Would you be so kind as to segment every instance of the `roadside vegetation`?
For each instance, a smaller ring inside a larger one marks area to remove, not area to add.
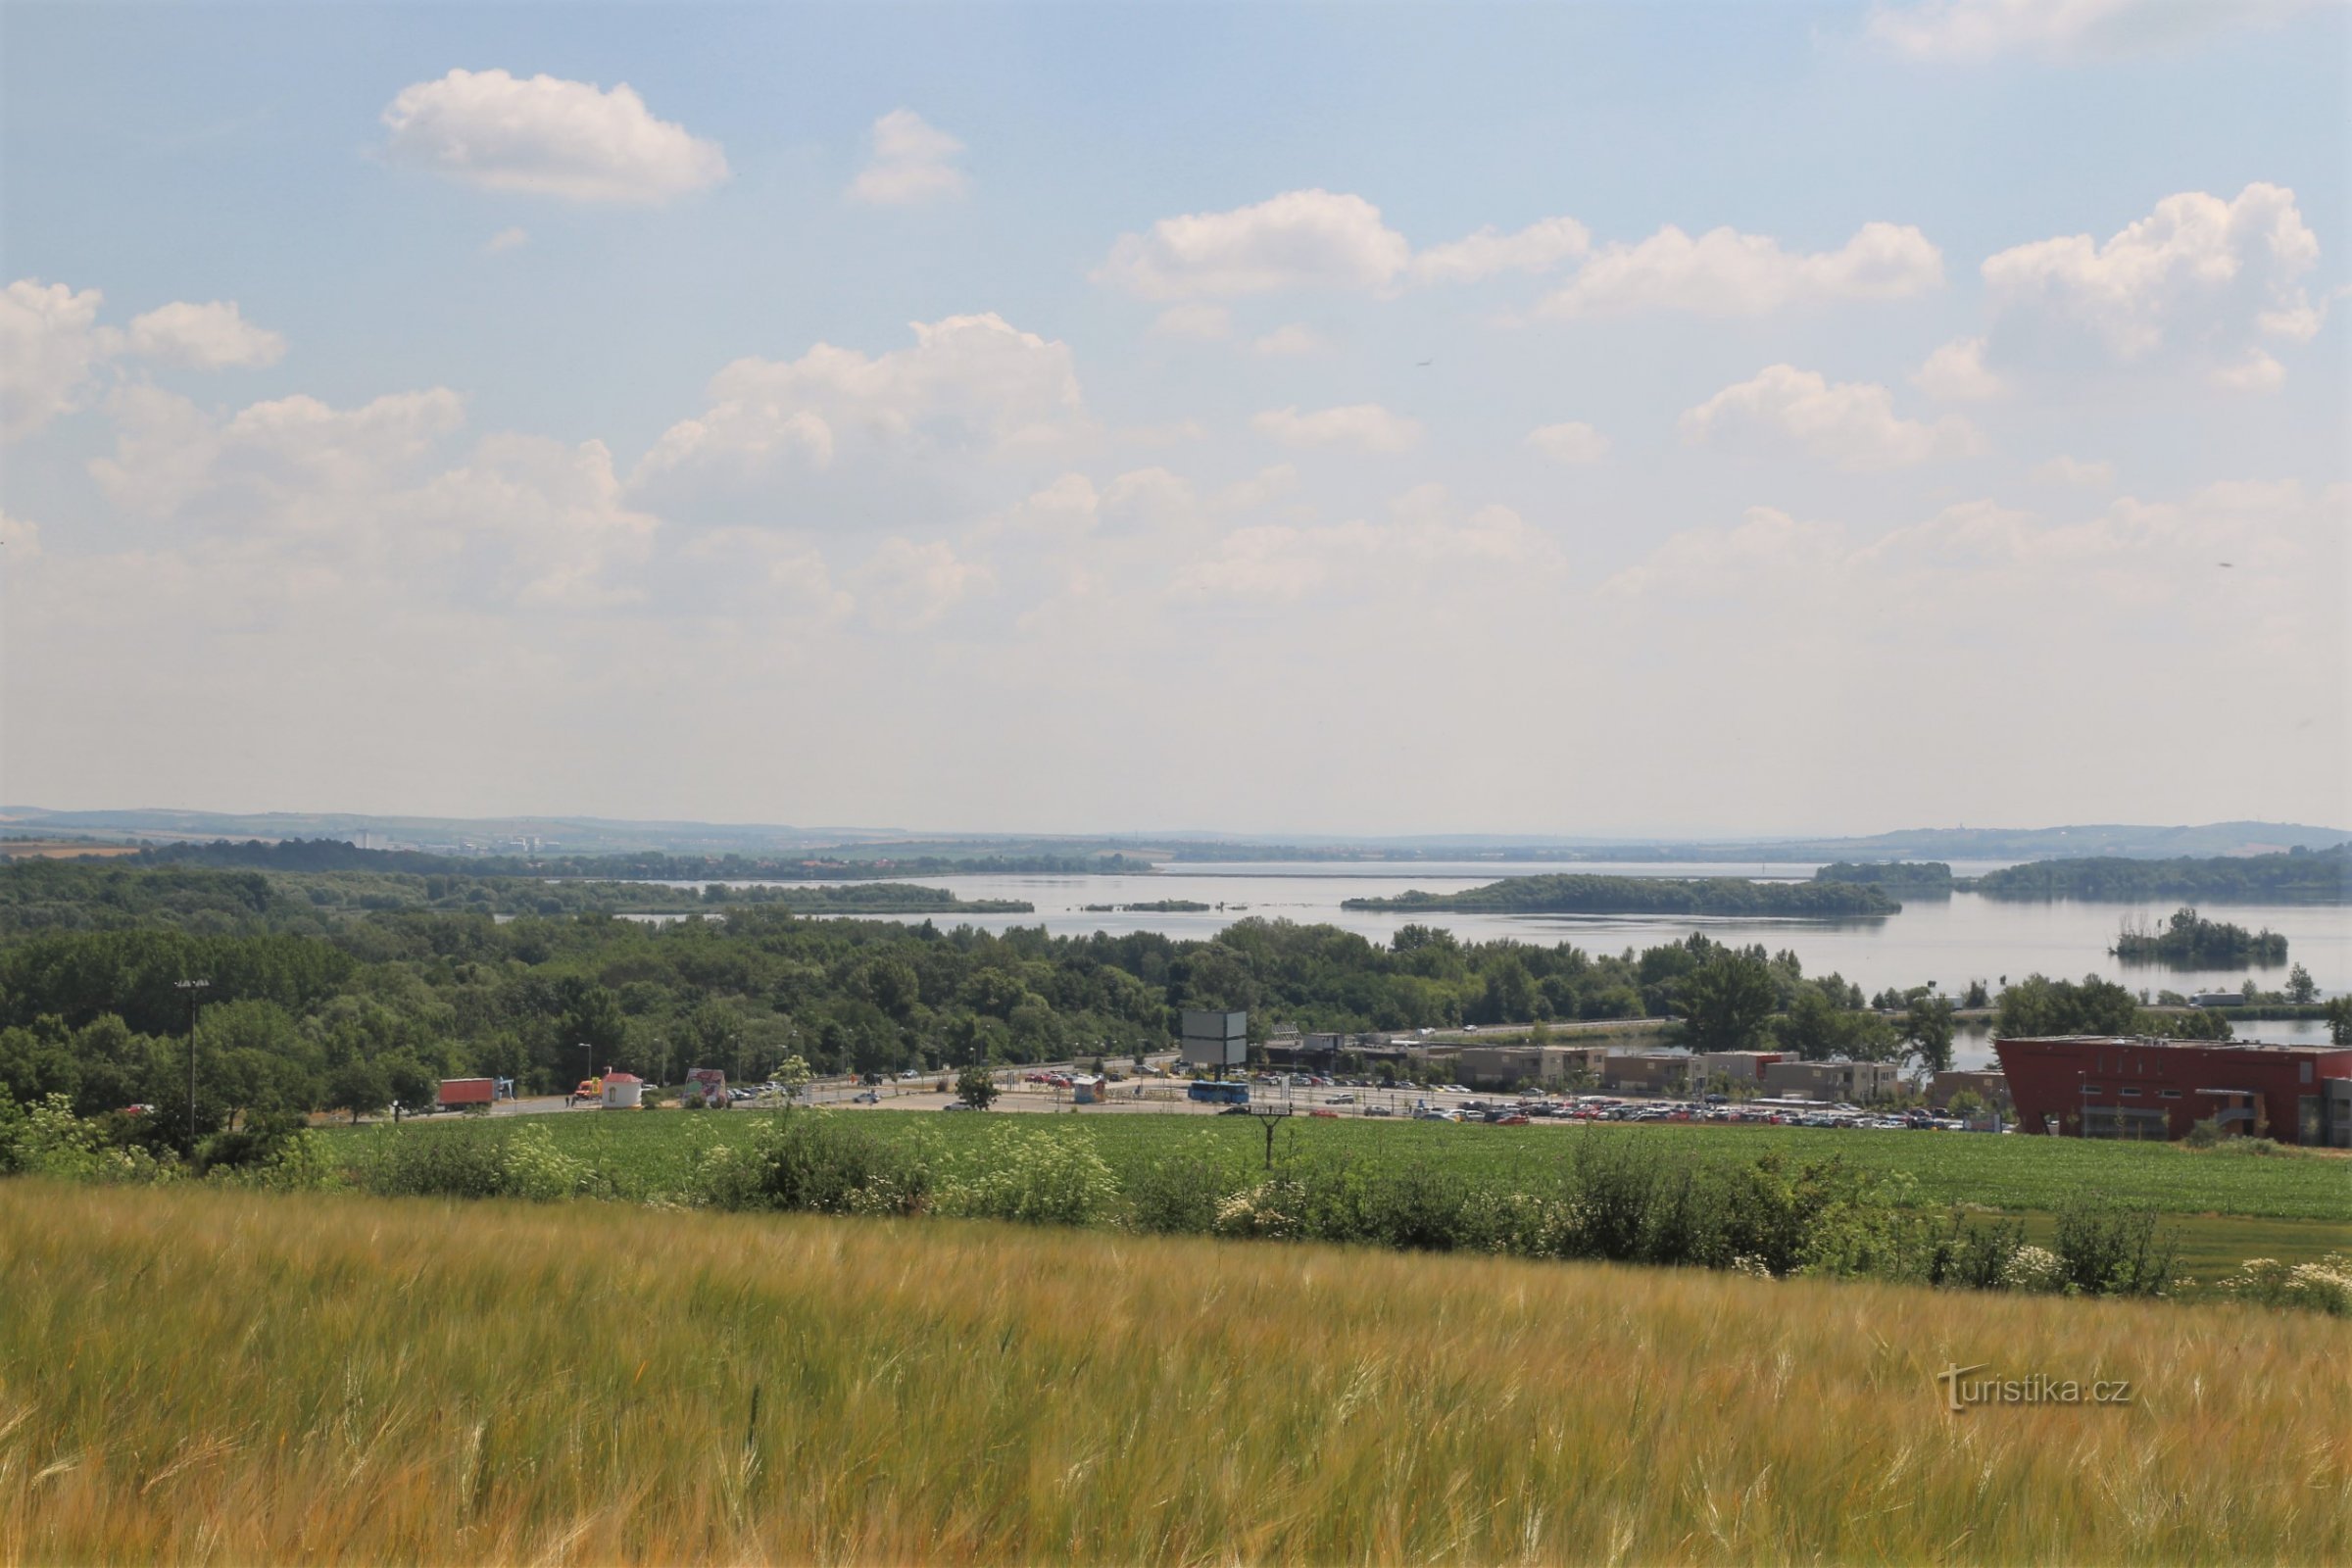
[[[85,1188],[0,1182],[0,1253],[12,1262],[0,1358],[0,1559],[12,1561],[2345,1561],[2352,1549],[2352,1435],[2311,1372],[2352,1356],[2352,1325],[2302,1315],[1668,1271],[1111,1235],[1050,1227],[484,1204]],[[1946,1410],[1937,1373],[1983,1363],[1998,1374],[2128,1381],[2131,1402]]]

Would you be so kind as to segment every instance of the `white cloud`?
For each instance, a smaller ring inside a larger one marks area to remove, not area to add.
[[[1231,311],[1225,306],[1200,303],[1173,305],[1159,313],[1151,330],[1156,336],[1185,339],[1217,340],[1230,336],[1233,326]]]
[[[2043,483],[2106,488],[2114,485],[2117,476],[2114,465],[2104,461],[2083,461],[2062,454],[2036,466],[2030,471],[2031,478]]]
[[[380,117],[390,132],[384,151],[389,160],[472,185],[585,202],[657,203],[723,181],[730,173],[721,147],[653,116],[640,96],[624,83],[610,89],[543,74],[521,79],[501,69],[475,73],[456,68],[443,77],[402,88]]]
[[[1082,423],[1080,393],[1070,351],[988,314],[911,324],[913,346],[873,356],[821,343],[792,362],[739,359],[712,377],[710,410],[665,431],[638,468],[637,483],[692,470],[745,481],[781,467],[821,472],[846,447],[882,448],[898,453],[989,453],[1053,444],[1069,438]]]
[[[1259,413],[1250,420],[1255,430],[1280,444],[1296,448],[1333,448],[1367,453],[1396,453],[1416,446],[1423,432],[1419,422],[1374,404],[1357,404],[1301,414],[1296,405]]]
[[[2280,362],[2264,350],[2252,349],[2242,360],[2216,368],[2211,374],[2215,384],[2230,391],[2264,392],[2276,391],[2284,382],[2285,370]]]
[[[1756,426],[1788,437],[1808,452],[1849,469],[1885,469],[1977,451],[1981,442],[1970,425],[1950,416],[1933,425],[1897,417],[1888,388],[1873,383],[1829,383],[1822,374],[1782,364],[1766,368],[1750,380],[1730,386],[1685,414],[1680,423],[1687,440],[1710,440],[1721,427]]]
[[[108,402],[120,427],[114,457],[92,461],[90,470],[108,500],[136,513],[159,517],[180,514],[208,498],[240,532],[274,527],[298,531],[342,526],[346,516],[328,498],[384,495],[463,421],[463,399],[446,388],[381,397],[355,409],[339,410],[306,394],[257,403],[222,420],[176,394],[132,384],[120,389]]]
[[[600,440],[572,446],[540,437],[508,434],[487,437],[465,466],[437,476],[399,508],[411,528],[439,531],[447,547],[471,563],[468,575],[494,583],[520,605],[583,609],[634,601],[643,595],[636,583],[615,579],[616,570],[645,561],[659,519],[627,506],[608,449]]]
[[[2167,196],[2147,215],[2099,244],[2088,234],[2055,237],[2003,250],[1984,261],[1981,271],[1996,312],[2036,313],[2085,328],[2119,359],[2140,359],[2170,341],[2212,348],[2261,332],[2292,338],[2317,330],[2318,317],[2297,280],[2319,261],[2319,242],[2300,215],[2291,189],[2258,181],[2228,202],[2202,191]]]
[[[1600,589],[1604,598],[1639,598],[1652,593],[1739,597],[1754,590],[1760,577],[1811,577],[1841,555],[1843,535],[1833,523],[1800,520],[1778,508],[1748,508],[1740,523],[1729,529],[1695,529],[1675,534],[1644,559],[1608,579]]]
[[[491,254],[499,254],[520,248],[528,243],[529,235],[526,229],[518,225],[502,228],[486,242],[485,251]]]
[[[1264,357],[1297,357],[1318,353],[1326,346],[1320,336],[1302,323],[1288,323],[1256,338],[1251,345],[1253,352]]]
[[[1954,339],[1936,348],[1910,377],[1912,384],[1932,397],[1944,401],[1981,401],[1999,397],[2007,390],[2004,381],[1985,365],[1986,339],[1980,337]]]
[[[1538,273],[1549,270],[1563,261],[1585,256],[1591,248],[1591,234],[1585,225],[1570,218],[1545,219],[1508,235],[1490,224],[1460,240],[1428,248],[1412,257],[1411,275],[1420,282],[1470,282],[1507,271]]]
[[[957,163],[965,150],[963,142],[928,123],[918,113],[902,107],[879,117],[871,128],[871,158],[848,188],[851,199],[874,205],[906,206],[962,195],[967,187],[967,176]]]
[[[965,599],[992,589],[995,575],[986,565],[961,560],[947,542],[936,540],[918,542],[902,537],[887,538],[856,574],[865,615],[878,628],[890,631],[908,631],[929,625]]]
[[[127,353],[198,368],[258,368],[275,364],[283,355],[286,343],[281,335],[245,320],[236,302],[172,303],[132,318],[126,340]]]
[[[2230,25],[2274,24],[2301,7],[2293,0],[1927,0],[1909,5],[1876,4],[1866,24],[1870,36],[1895,52],[1913,59],[1977,63],[2015,53],[2054,60],[2123,54],[2190,41]]]
[[[1195,214],[1160,220],[1148,232],[1121,235],[1095,278],[1146,299],[1241,296],[1294,288],[1327,288],[1381,292],[1392,288],[1409,262],[1410,248],[1403,236],[1385,224],[1377,208],[1359,196],[1310,189],[1284,193],[1266,201],[1226,212]]]
[[[1568,421],[1539,427],[1530,432],[1526,439],[1530,447],[1558,462],[1570,464],[1585,464],[1599,461],[1609,451],[1610,439],[1590,424],[1579,421]]]
[[[690,538],[678,552],[687,561],[716,564],[724,569],[719,584],[737,597],[753,599],[763,612],[790,613],[805,623],[829,624],[848,616],[856,607],[855,596],[835,584],[825,558],[804,539],[761,528],[732,527],[707,530]]]
[[[105,351],[96,322],[102,293],[24,279],[10,283],[0,295],[0,439],[17,440],[46,425],[53,417],[81,407],[95,367]]]
[[[1516,577],[1556,572],[1563,564],[1555,546],[1512,510],[1494,504],[1461,514],[1442,486],[1423,485],[1398,497],[1386,521],[1351,520],[1335,524],[1260,524],[1234,529],[1210,556],[1180,570],[1172,587],[1180,598],[1225,597],[1292,602],[1328,590],[1425,601],[1448,585],[1487,582],[1498,569]]]
[[[1838,250],[1816,253],[1788,252],[1772,238],[1720,227],[1694,238],[1673,224],[1635,244],[1613,244],[1597,250],[1568,281],[1540,304],[1537,314],[1553,319],[1667,309],[1710,316],[1759,315],[1788,306],[1838,300],[1880,300],[1909,297],[1938,287],[1943,279],[1941,253],[1915,227],[1876,221],[1865,224]]]
[[[0,569],[24,565],[41,555],[40,531],[36,525],[27,519],[0,512]]]

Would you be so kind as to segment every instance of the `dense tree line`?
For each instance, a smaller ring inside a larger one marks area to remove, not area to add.
[[[164,924],[213,932],[254,927],[326,935],[352,914],[420,910],[512,916],[598,912],[685,913],[736,906],[777,906],[807,913],[928,913],[1027,912],[1031,906],[1017,901],[963,901],[946,890],[903,882],[868,882],[827,887],[675,887],[645,883],[565,881],[459,872],[335,871],[305,873],[129,863],[119,860],[26,860],[0,868],[0,933]]]
[[[1760,882],[1735,877],[1687,879],[1569,874],[1508,877],[1494,883],[1446,895],[1414,890],[1394,897],[1348,899],[1342,906],[1349,909],[1534,913],[1638,913],[1731,916],[1745,915],[1831,918],[1882,916],[1897,912],[1901,906],[1877,886],[1858,882]]]
[[[1989,897],[2019,900],[2066,899],[2120,902],[2159,899],[2222,902],[2352,903],[2352,843],[2315,852],[2302,849],[2263,856],[2136,859],[2101,858],[2038,861],[1988,872],[1968,885]]]
[[[292,872],[364,871],[416,874],[453,873],[474,877],[519,876],[618,880],[826,880],[990,874],[1147,873],[1154,869],[1149,860],[1120,854],[1027,854],[871,856],[845,857],[835,852],[770,856],[672,854],[649,851],[608,855],[463,856],[417,851],[362,849],[345,840],[218,841],[151,847],[128,858],[138,864],[247,868]]]
[[[1893,896],[1940,898],[1951,895],[1954,880],[1948,863],[1937,861],[1886,861],[1866,862],[1834,861],[1816,870],[1815,881],[1860,883],[1881,887]]]
[[[1810,1055],[1891,1053],[1901,1040],[1839,976],[1806,977],[1793,955],[1726,947],[1699,935],[1638,953],[1592,956],[1568,944],[1464,943],[1442,929],[1408,925],[1384,947],[1338,928],[1250,919],[1202,942],[1145,933],[1076,937],[800,916],[776,906],[726,906],[662,926],[575,910],[499,920],[487,909],[330,907],[312,899],[350,877],[174,868],[59,873],[29,866],[0,875],[19,916],[43,915],[46,924],[0,926],[0,1088],[22,1103],[62,1092],[86,1115],[136,1103],[184,1104],[189,996],[175,982],[207,978],[197,1028],[200,1123],[219,1128],[235,1113],[425,1103],[446,1074],[510,1075],[530,1091],[559,1091],[590,1069],[615,1065],[667,1081],[700,1064],[760,1079],[793,1054],[824,1073],[1127,1054],[1165,1043],[1181,1007],[1248,1008],[1260,1031],[1274,1021],[1344,1031],[1673,1014],[1687,1018],[1690,1043],[1711,1047],[1777,1041]]]

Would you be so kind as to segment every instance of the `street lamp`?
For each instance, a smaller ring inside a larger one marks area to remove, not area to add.
[[[196,1021],[199,1007],[211,983],[209,978],[183,979],[174,982],[175,989],[181,991],[187,1003],[188,1024],[188,1144],[190,1159],[194,1157],[197,1133],[196,1104],[197,1091]]]

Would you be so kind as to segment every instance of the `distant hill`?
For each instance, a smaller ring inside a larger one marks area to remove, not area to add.
[[[2091,824],[2043,828],[1924,828],[1860,837],[1717,839],[1480,834],[1366,836],[1219,834],[1200,831],[1077,835],[917,832],[908,830],[545,816],[453,818],[357,813],[229,813],[180,809],[63,810],[0,806],[0,836],[150,844],[310,840],[345,841],[366,848],[465,856],[656,856],[932,860],[1007,857],[1207,860],[1378,860],[1690,861],[1729,864],[1816,861],[2038,860],[2100,857],[2139,859],[2250,855],[2327,848],[2352,839],[2352,829],[2235,820],[2190,826]]]

